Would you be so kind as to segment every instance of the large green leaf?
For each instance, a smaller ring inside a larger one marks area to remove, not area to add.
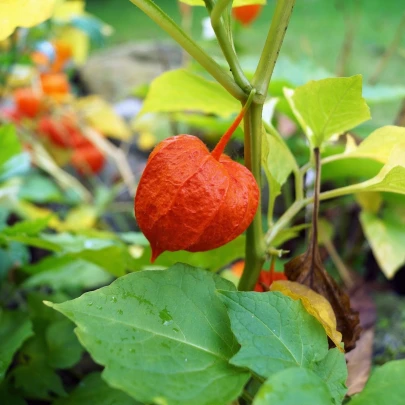
[[[313,372],[309,370],[295,367],[284,370],[270,377],[262,386],[258,392],[253,402],[253,405],[314,405],[327,405],[331,404],[331,399],[329,390],[325,383]]]
[[[278,292],[271,292],[265,293],[221,291],[221,296],[227,308],[231,322],[232,330],[241,346],[239,352],[231,359],[231,363],[243,367],[247,367],[262,376],[267,377],[281,370],[292,367],[311,367],[326,356],[328,349],[327,337],[323,328],[318,321],[305,310],[300,301],[296,301]]]
[[[33,334],[32,325],[28,317],[20,311],[5,311],[0,309],[0,382],[2,381],[11,362],[14,355],[25,340]]]
[[[99,405],[141,405],[123,392],[107,385],[102,379],[100,373],[95,372],[84,377],[72,393],[66,398],[61,398],[55,401],[52,405],[78,405],[84,404],[92,405],[90,404]]]
[[[333,136],[337,136],[369,119],[370,115],[369,109],[365,101],[362,97],[362,79],[361,74],[346,78],[336,78],[324,79],[317,81],[312,81],[292,91],[285,91],[286,97],[292,109],[302,128],[309,139],[313,147],[320,147],[322,143]]]
[[[405,263],[405,239],[404,224],[397,219],[388,217],[385,215],[382,217],[372,213],[363,211],[360,215],[360,220],[363,230],[373,252],[374,256],[383,272],[389,279],[393,277],[398,269]]]
[[[346,362],[344,354],[339,349],[335,348],[330,350],[324,359],[314,365],[313,371],[325,382],[328,387],[333,399],[333,403],[336,405],[341,405],[347,390],[345,383],[347,379],[348,373]]]
[[[234,286],[229,282],[211,273],[182,264],[178,264],[167,270],[152,270],[129,274],[117,280],[110,285],[94,292],[87,293],[77,299],[60,304],[49,304],[75,322],[77,326],[76,332],[81,342],[97,362],[105,366],[103,377],[111,386],[121,389],[140,401],[148,403],[188,405],[199,404],[227,404],[239,395],[249,376],[247,372],[229,364],[229,359],[237,352],[237,343],[232,333],[225,307],[216,295],[215,289],[235,290]]]
[[[404,403],[405,391],[404,377],[405,373],[405,360],[398,360],[389,362],[378,368],[373,372],[366,385],[363,391],[352,399],[349,404],[354,405],[401,405]]]
[[[221,117],[228,117],[232,114],[238,112],[241,108],[240,103],[229,95],[228,92],[215,82],[207,80],[183,69],[168,71],[157,78],[152,82],[148,93],[139,116],[148,112],[172,112],[197,111],[209,114],[214,114]]]

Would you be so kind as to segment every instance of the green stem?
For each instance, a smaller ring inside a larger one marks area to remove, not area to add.
[[[276,222],[272,228],[268,231],[265,237],[265,241],[267,246],[271,246],[272,242],[276,238],[280,231],[287,227],[292,220],[302,208],[312,200],[310,199],[301,199],[303,200],[298,200],[294,202]]]
[[[213,157],[218,161],[224,150],[227,144],[232,136],[234,132],[238,127],[244,117],[252,102],[254,96],[256,92],[253,88],[247,100],[242,109],[229,128],[221,138],[214,149],[211,153],[212,157]]]
[[[218,0],[211,12],[211,24],[216,35],[219,44],[228,63],[235,81],[244,92],[248,93],[252,87],[245,75],[240,65],[234,46],[226,32],[224,25],[221,20],[221,17],[226,8],[233,0]]]
[[[184,49],[212,75],[232,96],[241,101],[246,100],[246,94],[224,70],[200,47],[165,13],[151,0],[129,0],[139,8],[164,30]]]
[[[259,196],[259,202],[256,214],[246,233],[246,239],[245,266],[244,271],[239,283],[239,290],[245,291],[249,291],[254,289],[256,283],[263,265],[265,256],[265,247],[262,226],[261,204]],[[244,122],[245,136],[245,165],[252,173],[255,178],[258,185],[259,191],[261,191],[261,157],[262,115],[263,105],[254,102],[246,113]]]
[[[295,0],[278,0],[276,6],[269,31],[259,63],[252,81],[253,86],[256,88],[258,95],[260,95],[264,101],[266,97],[270,81],[279,53],[288,25],[295,4]]]

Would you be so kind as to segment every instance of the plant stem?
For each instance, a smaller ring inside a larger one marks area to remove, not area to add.
[[[216,160],[220,160],[219,159],[231,137],[241,122],[246,113],[250,106],[253,100],[253,98],[256,92],[254,88],[250,94],[247,100],[242,109],[229,128],[221,138],[215,147],[211,154]]]
[[[278,0],[276,6],[269,31],[259,63],[253,78],[252,84],[256,89],[259,96],[262,97],[263,103],[266,97],[270,81],[274,68],[288,25],[295,4],[295,0]]]
[[[256,283],[263,265],[265,254],[265,247],[262,226],[261,204],[259,195],[259,202],[256,214],[251,225],[249,227],[246,234],[246,243],[245,268],[239,283],[239,290],[244,291],[249,291],[254,289]],[[256,180],[260,193],[261,189],[261,159],[262,113],[263,105],[253,102],[246,115],[244,123],[245,135],[245,165],[252,173]]]
[[[226,8],[232,0],[218,0],[211,12],[211,23],[222,51],[228,63],[235,81],[244,92],[249,92],[252,87],[251,85],[245,76],[238,60],[234,46],[227,34],[224,26],[221,21],[221,17]]]
[[[312,200],[310,199],[301,199],[303,200],[298,200],[294,202],[276,222],[272,228],[268,231],[265,237],[265,241],[267,246],[271,246],[271,244],[275,238],[276,238],[280,231],[286,227],[300,210],[308,203]]]
[[[129,0],[139,8],[164,30],[185,50],[211,74],[232,96],[241,101],[245,100],[246,96],[244,92],[226,72],[200,47],[165,13],[151,0]]]

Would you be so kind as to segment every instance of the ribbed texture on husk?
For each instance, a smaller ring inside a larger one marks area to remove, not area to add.
[[[164,251],[172,251],[185,250],[193,252],[210,250],[225,244],[244,232],[252,221],[258,207],[259,191],[256,181],[248,169],[223,154],[218,161],[212,157],[204,143],[195,136],[187,135],[179,135],[165,140],[158,145],[151,154],[139,183],[135,199],[135,215],[140,228],[150,242],[152,249],[152,262]]]

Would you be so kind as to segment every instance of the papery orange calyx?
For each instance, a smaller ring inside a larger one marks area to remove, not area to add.
[[[139,183],[135,199],[135,215],[140,228],[150,242],[152,249],[152,262],[164,251],[186,250],[191,252],[206,251],[219,247],[234,239],[246,230],[252,221],[257,209],[260,193],[256,182],[251,172],[245,167],[222,153],[228,140],[243,117],[244,109],[224,136],[211,154],[203,142],[197,137],[184,134],[168,138],[157,145],[150,155]]]

